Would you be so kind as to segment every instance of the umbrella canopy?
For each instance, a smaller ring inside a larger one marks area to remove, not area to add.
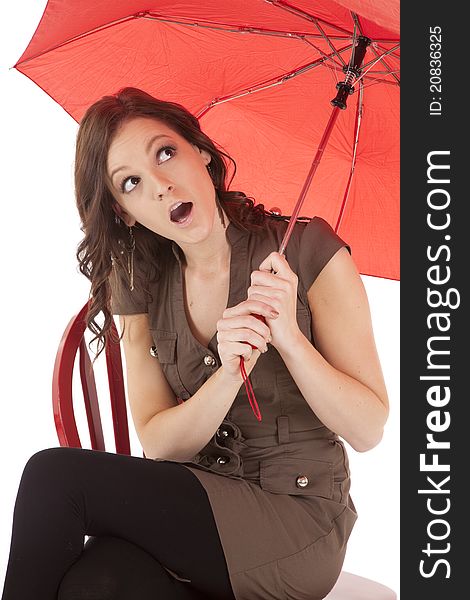
[[[359,79],[348,101],[348,108],[340,112],[300,214],[323,217],[352,247],[354,259],[361,273],[394,279],[399,279],[399,0],[294,0],[287,2],[280,0],[158,0],[120,0],[49,0],[36,32],[15,67],[41,87],[78,122],[92,102],[123,87],[134,85],[161,99],[182,104],[200,119],[202,129],[237,161],[237,172],[229,189],[239,189],[268,208],[279,207],[283,214],[290,214],[306,178],[332,109],[330,102],[336,95],[336,84],[345,80],[343,69],[350,60],[355,35],[370,38]]]

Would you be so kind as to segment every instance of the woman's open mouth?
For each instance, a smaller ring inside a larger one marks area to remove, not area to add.
[[[179,201],[170,207],[170,220],[176,224],[181,225],[187,225],[192,220],[192,216],[193,202],[185,202]]]

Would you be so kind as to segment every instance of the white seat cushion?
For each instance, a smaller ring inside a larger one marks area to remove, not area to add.
[[[395,592],[386,586],[372,580],[343,571],[342,571],[335,585],[329,594],[325,598],[325,600],[396,600],[397,597]]]

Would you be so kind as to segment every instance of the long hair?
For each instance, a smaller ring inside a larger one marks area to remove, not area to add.
[[[159,100],[137,88],[127,87],[112,95],[104,96],[88,108],[81,121],[77,136],[75,162],[75,196],[84,235],[77,249],[78,269],[91,281],[89,308],[85,323],[94,335],[90,343],[97,342],[97,358],[104,348],[111,333],[112,320],[111,303],[111,273],[118,286],[130,285],[127,274],[128,242],[129,238],[128,229],[120,220],[116,220],[112,207],[115,201],[109,187],[107,172],[107,158],[110,146],[120,127],[126,122],[137,117],[148,117],[162,122],[188,141],[211,155],[210,175],[215,186],[219,215],[222,207],[231,221],[243,229],[251,231],[259,230],[266,218],[263,204],[255,205],[253,199],[238,191],[227,191],[236,173],[236,163],[231,157],[220,149],[201,129],[198,119],[180,104]],[[140,267],[136,271],[135,287],[149,294],[144,281],[156,281],[165,267],[170,242],[138,223],[134,228],[135,249],[133,258]],[[233,162],[234,174],[226,186],[227,164],[224,159]],[[96,318],[102,313],[105,319],[101,325]]]

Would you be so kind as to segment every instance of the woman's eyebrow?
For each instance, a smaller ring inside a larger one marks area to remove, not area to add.
[[[145,147],[145,152],[148,154],[155,141],[161,138],[169,138],[171,137],[166,134],[158,134],[151,137]],[[129,168],[130,167],[125,166],[121,166],[112,171],[111,176],[110,175],[111,181],[112,181],[116,173],[120,171],[121,170]]]
[[[164,137],[168,138],[171,137],[166,134],[158,134],[154,136],[153,136],[146,145],[145,148],[145,152],[148,154],[155,141],[160,138],[164,138]]]

